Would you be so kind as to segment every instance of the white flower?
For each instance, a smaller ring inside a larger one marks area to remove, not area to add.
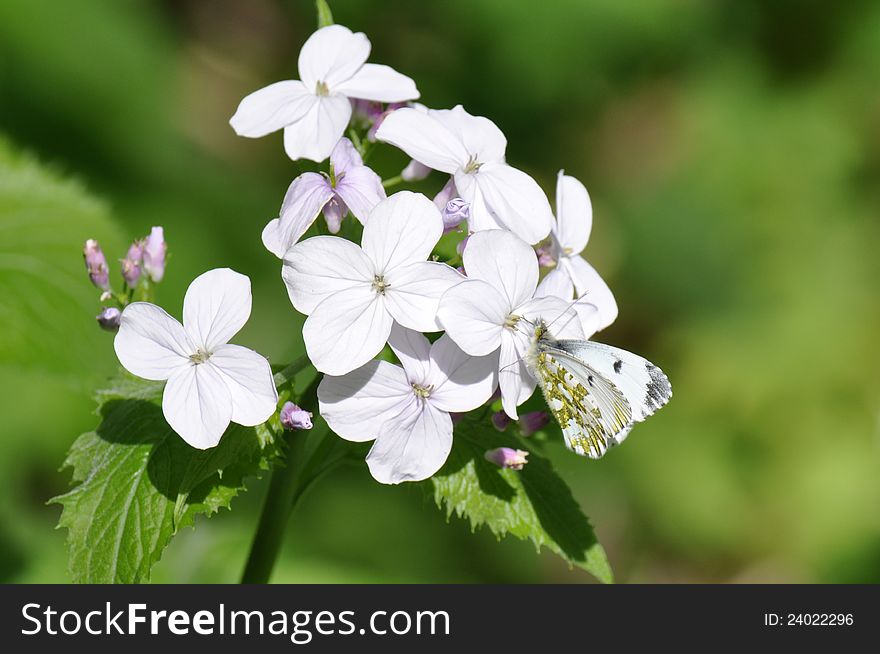
[[[487,118],[471,115],[459,105],[451,110],[423,110],[412,108],[398,109],[386,117],[377,132],[377,139],[395,145],[421,164],[452,175],[458,195],[470,204],[469,226],[472,232],[493,229],[508,229],[530,244],[537,243],[549,234],[553,219],[547,196],[529,175],[505,163],[506,138],[496,125]]]
[[[376,439],[366,459],[371,473],[379,482],[392,484],[426,479],[438,471],[446,460],[452,446],[453,428],[450,412],[465,412],[480,406],[489,399],[496,386],[497,356],[470,357],[454,344],[448,336],[442,336],[432,345],[420,334],[395,325],[389,343],[401,362],[403,367],[384,361],[375,360],[341,377],[325,376],[318,388],[320,412],[332,430],[344,439],[359,442]]]
[[[328,374],[341,375],[365,364],[383,348],[395,321],[403,326],[423,332],[440,331],[436,316],[439,300],[443,293],[462,279],[461,275],[444,263],[426,261],[443,232],[443,222],[439,210],[424,195],[400,191],[378,204],[369,215],[364,228],[361,247],[342,238],[327,236],[309,238],[291,247],[284,256],[283,276],[292,304],[298,311],[310,315],[303,326],[303,335],[308,355],[317,369]]]
[[[191,446],[202,450],[216,446],[231,421],[246,426],[254,426],[265,422],[276,410],[277,394],[268,360],[251,349],[227,343],[245,324],[251,312],[251,291],[249,278],[226,268],[208,271],[196,278],[190,285],[184,298],[183,325],[158,306],[144,302],[131,303],[124,309],[114,344],[119,361],[132,374],[151,380],[167,380],[163,396],[162,409],[168,424]]]
[[[589,239],[592,223],[592,209],[588,192],[581,182],[560,170],[558,174],[556,197],[556,219],[552,234],[552,256],[557,266],[547,274],[540,284],[537,294],[557,296],[567,300],[577,297],[585,299],[588,305],[578,302],[576,308],[585,320],[584,328],[591,333],[603,329],[613,323],[618,314],[618,306],[610,289],[597,272],[581,255]],[[592,323],[592,330],[587,325],[588,321]],[[589,305],[595,306],[595,312]]]
[[[307,158],[319,162],[326,159],[348,125],[352,111],[349,97],[390,103],[418,98],[419,93],[412,79],[397,72],[388,66],[365,63],[371,49],[371,43],[363,33],[354,33],[340,25],[330,25],[320,29],[311,35],[300,51],[298,65],[300,80],[276,82],[245,97],[229,122],[238,135],[249,137],[260,137],[283,128],[285,150],[291,159]]]
[[[290,246],[296,243],[317,218],[322,210],[331,233],[338,232],[344,215],[350,210],[357,220],[363,223],[375,205],[386,197],[381,178],[363,163],[362,158],[348,138],[342,137],[335,146],[330,156],[332,176],[308,171],[296,178],[288,188],[281,208],[280,217],[269,222],[262,233],[263,245],[280,259]]]
[[[541,318],[550,325],[553,335],[559,338],[584,338],[583,330],[571,303],[556,297],[534,297],[538,281],[539,269],[536,254],[528,244],[509,232],[497,230],[476,233],[469,238],[463,254],[463,263],[468,278],[445,293],[440,302],[438,317],[447,334],[467,353],[474,356],[487,355],[499,349],[499,383],[504,410],[513,419],[517,419],[516,408],[533,394],[536,382],[529,372],[523,359],[531,343],[536,321]]]

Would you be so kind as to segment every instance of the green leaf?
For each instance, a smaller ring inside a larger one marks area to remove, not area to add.
[[[330,25],[334,24],[333,16],[326,0],[316,0],[317,21],[319,29]]]
[[[484,524],[499,538],[509,534],[523,540],[530,539],[538,548],[546,547],[569,562],[589,572],[599,580],[608,583],[613,582],[613,575],[604,550],[598,542],[591,526],[564,480],[556,473],[548,459],[531,452],[522,471],[504,470],[484,459],[486,450],[504,446],[530,450],[519,438],[498,432],[467,417],[456,425],[453,448],[445,465],[430,481],[437,506],[446,509],[447,518],[454,514],[469,520],[473,530]]]
[[[104,365],[109,365],[113,356],[109,335],[100,331],[93,317],[100,311],[99,291],[90,284],[82,260],[82,244],[88,238],[98,238],[110,263],[124,254],[123,240],[104,205],[91,197],[76,183],[66,180],[38,165],[32,158],[16,153],[0,136],[0,298],[0,363],[20,368],[38,369],[87,379]],[[119,268],[110,271],[118,280]]]
[[[161,411],[162,382],[146,382],[122,372],[109,388],[97,393],[101,422],[96,430],[82,435],[74,442],[64,466],[73,468],[73,490],[49,501],[64,506],[59,525],[68,529],[69,571],[75,583],[134,583],[147,581],[154,565],[173,536],[183,527],[192,525],[197,514],[209,515],[229,506],[233,497],[243,490],[245,477],[261,473],[278,453],[276,446],[277,423],[252,429],[232,424],[216,448],[202,451],[190,447],[168,426]]]

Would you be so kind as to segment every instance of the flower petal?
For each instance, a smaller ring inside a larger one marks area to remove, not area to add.
[[[372,476],[381,483],[395,484],[407,481],[419,481],[429,478],[442,467],[448,457],[452,444],[452,421],[449,414],[434,407],[428,402],[414,402],[405,412],[389,420],[383,425],[377,438],[366,459]]]
[[[494,122],[487,118],[470,114],[460,104],[449,110],[429,110],[429,115],[445,126],[462,142],[470,157],[481,164],[495,162],[503,162],[507,144],[507,140],[503,133]]]
[[[114,348],[118,358],[123,367],[134,375],[151,380],[164,380],[169,378],[175,370],[190,364],[188,357],[198,349],[190,340],[181,324],[158,306],[145,302],[135,302],[127,306],[122,312],[119,329],[114,340]]]
[[[410,108],[402,108],[393,112],[385,118],[376,133],[376,139],[392,144],[402,150],[413,159],[433,169],[452,174],[458,169],[466,165],[468,161],[468,153],[461,141],[446,127],[434,118],[419,110]]]
[[[486,204],[485,198],[476,181],[476,176],[459,171],[454,175],[453,184],[462,198],[469,203],[468,229],[470,233],[496,229],[503,230],[507,229],[505,225],[499,222],[491,212]]]
[[[273,415],[276,409],[278,397],[268,359],[251,349],[236,345],[226,344],[216,349],[206,364],[214,366],[221,375],[230,393],[232,404],[231,421],[246,426],[255,426],[263,423]]]
[[[198,449],[208,449],[217,445],[230,422],[233,408],[229,390],[219,372],[212,366],[204,364],[186,366],[176,371],[169,379],[164,390],[162,403],[163,413],[169,425],[190,445]]]
[[[381,178],[370,167],[362,166],[348,170],[342,179],[337,182],[336,192],[348,207],[351,212],[361,223],[365,223],[370,213],[376,205],[387,197]]]
[[[186,292],[183,309],[183,324],[187,333],[195,344],[208,352],[213,352],[215,348],[228,342],[244,325],[250,316],[252,303],[250,278],[227,268],[218,268],[204,273],[193,280]]]
[[[374,360],[342,376],[325,375],[318,387],[319,412],[333,431],[346,440],[357,442],[373,440],[384,422],[390,417],[399,413],[407,404],[415,399],[411,386],[403,369],[386,361]]]
[[[264,247],[281,259],[287,250],[299,240],[312,224],[326,204],[333,198],[334,192],[329,183],[324,177],[317,173],[307,172],[294,179],[287,190],[282,205],[279,218],[272,221],[263,229],[262,238]]]
[[[539,284],[534,295],[537,297],[542,297],[551,296],[560,298],[564,300],[571,300],[574,296],[574,288],[569,274],[562,266],[558,266],[548,272],[544,278]]]
[[[573,300],[566,301],[554,296],[536,297],[527,301],[515,309],[515,313],[523,317],[534,325],[541,321],[545,322],[550,333],[557,338],[570,338],[584,340],[584,335],[578,313],[575,308],[576,304]]]
[[[386,65],[366,63],[354,75],[344,82],[333,87],[334,91],[341,93],[351,98],[363,99],[381,102],[401,102],[417,99],[420,95],[413,80],[409,77],[400,73]]]
[[[468,355],[455,344],[449,335],[443,335],[431,346],[430,353],[431,368],[428,383],[433,387],[429,400],[435,407],[444,411],[465,412],[476,408],[488,401],[497,386],[498,354],[494,353],[487,356],[475,357]]]
[[[579,256],[572,256],[561,260],[563,265],[568,271],[573,281],[576,294],[597,307],[600,316],[598,329],[603,329],[614,322],[618,314],[618,306],[611,290],[598,273],[586,260]]]
[[[309,90],[314,90],[319,81],[324,82],[330,89],[350,78],[367,61],[371,48],[370,40],[362,33],[353,33],[343,25],[334,24],[322,28],[313,33],[305,42],[299,54],[298,69],[301,78]]]
[[[334,175],[338,178],[342,176],[351,169],[362,167],[364,164],[361,156],[350,140],[346,137],[342,137],[334,147],[330,157],[330,162],[333,167]]]
[[[357,287],[368,289],[373,280],[375,273],[371,262],[357,245],[342,238],[330,236],[317,236],[305,240],[290,248],[285,254],[282,275],[292,304],[300,313],[309,314],[321,302],[331,294],[341,290]]]
[[[479,279],[488,283],[503,293],[512,309],[533,296],[537,286],[539,273],[537,256],[532,248],[521,239],[509,232],[500,230],[490,230],[476,233],[469,238],[463,254],[463,262],[466,273],[470,279]]]
[[[332,375],[342,375],[363,365],[381,351],[390,333],[393,321],[385,306],[384,299],[368,286],[360,286],[339,291],[330,295],[313,310],[303,326],[303,336],[309,358],[319,371]]]
[[[378,274],[383,274],[391,271],[398,267],[419,261],[425,261],[440,238],[443,231],[442,216],[433,203],[421,194],[408,191],[401,191],[382,201],[371,212],[364,227],[362,241],[362,249],[374,264]]]
[[[445,263],[422,261],[394,269],[384,277],[389,285],[385,293],[388,310],[397,322],[406,327],[422,332],[440,331],[442,328],[437,320],[437,314],[441,297],[452,287],[464,280],[463,276]]]
[[[536,181],[524,172],[502,163],[485,164],[474,174],[475,180],[484,198],[486,206],[495,220],[530,244],[534,244],[542,240],[549,234],[553,224],[553,217],[547,197]],[[474,210],[473,205],[471,209],[472,215]],[[456,182],[458,186],[458,176]]]
[[[245,97],[230,120],[230,124],[238,135],[253,138],[260,137],[283,128],[301,119],[317,101],[316,95],[307,90],[301,81],[280,81],[258,90]]]
[[[592,208],[588,192],[582,183],[573,177],[565,175],[560,169],[558,176],[556,194],[556,225],[554,229],[554,236],[559,247],[569,255],[581,253],[589,240],[592,224]]]
[[[520,334],[510,332],[506,332],[502,335],[499,359],[499,386],[501,393],[503,409],[511,419],[517,420],[518,416],[516,408],[530,397],[533,393],[536,385],[536,381],[529,372],[524,361],[524,355],[527,346],[526,337]]]
[[[449,335],[459,347],[472,356],[481,356],[489,354],[498,349],[500,345],[504,322],[511,308],[506,299],[500,291],[482,280],[468,279],[453,287],[442,296],[438,310],[438,320]]]
[[[294,160],[304,158],[319,162],[328,158],[334,147],[342,136],[351,116],[352,109],[351,104],[345,96],[339,94],[335,95],[318,97],[305,116],[284,128],[284,145],[287,155]]]
[[[430,367],[430,360],[431,344],[425,336],[418,332],[395,323],[389,336],[388,343],[402,365],[409,383],[428,385],[428,375]]]

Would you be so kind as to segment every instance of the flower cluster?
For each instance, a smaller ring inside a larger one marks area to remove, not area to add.
[[[518,418],[518,408],[534,393],[536,382],[523,362],[539,321],[553,323],[555,336],[584,339],[613,322],[617,314],[616,301],[607,286],[582,256],[592,224],[590,197],[578,179],[558,173],[555,216],[545,192],[531,176],[506,162],[507,139],[496,124],[459,106],[437,110],[414,102],[420,95],[412,79],[385,65],[366,63],[372,46],[365,35],[334,24],[316,31],[303,45],[298,62],[299,80],[278,81],[245,97],[229,122],[238,135],[257,138],[282,129],[286,155],[327,165],[321,172],[307,172],[292,180],[277,216],[262,231],[263,246],[282,261],[281,275],[293,308],[307,316],[302,335],[309,360],[323,377],[316,391],[320,415],[337,435],[352,442],[374,441],[366,460],[372,476],[383,484],[426,479],[439,470],[450,453],[456,416],[489,404],[498,392],[503,410],[492,419],[500,430]],[[154,305],[136,302],[123,308],[115,348],[126,369],[147,379],[168,379],[163,404],[168,423],[195,447],[215,446],[229,421],[251,426],[269,418],[276,409],[277,396],[266,360],[253,352],[226,342],[244,323],[250,312],[249,281],[231,270],[211,270],[195,280],[186,295],[182,325]],[[385,144],[398,148],[411,160],[399,174],[384,181],[368,164],[372,150]],[[122,266],[127,284],[145,272],[155,280],[156,260],[149,243],[135,242]],[[434,170],[444,175],[433,198],[402,189],[388,196],[386,189],[407,181],[429,179]],[[517,471],[527,464],[527,453],[510,447],[487,451],[486,460]],[[311,429],[313,415],[288,402],[279,415],[286,429]],[[107,273],[95,244],[85,255],[94,284],[104,288]],[[545,413],[528,413],[519,424],[523,436],[542,428],[548,419]]]

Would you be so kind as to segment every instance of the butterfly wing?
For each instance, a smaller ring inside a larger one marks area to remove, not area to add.
[[[607,380],[623,393],[632,410],[632,421],[642,421],[666,404],[671,397],[672,393],[670,382],[662,370],[642,357],[622,349],[591,341],[573,340],[560,340],[552,342],[554,348],[581,362]]]
[[[624,393],[609,380],[578,358],[555,346],[557,342],[540,342],[535,360],[534,372],[548,405],[562,429],[567,447],[576,453],[596,459],[602,457],[608,449],[628,433],[632,423],[632,411]]]

